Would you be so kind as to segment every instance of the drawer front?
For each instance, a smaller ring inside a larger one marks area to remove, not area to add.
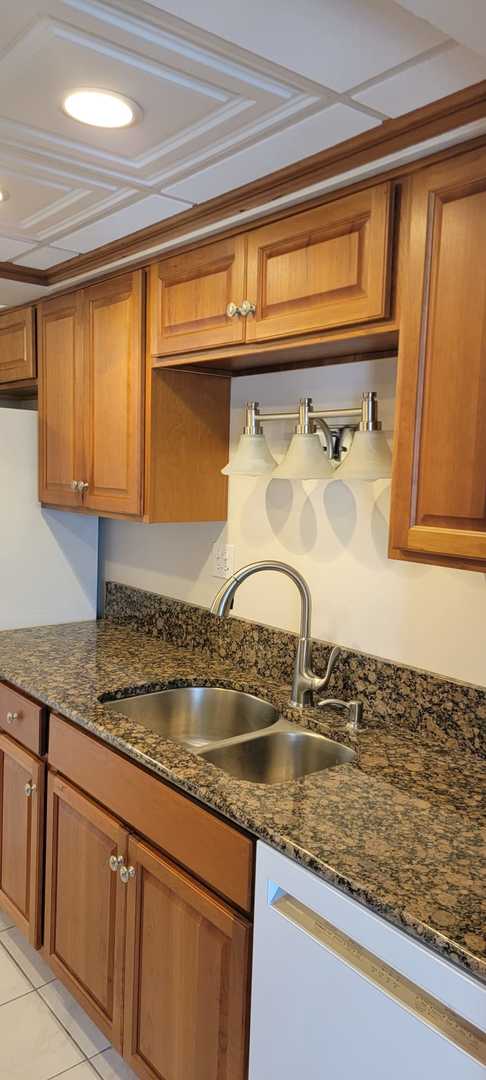
[[[254,841],[157,778],[149,774],[96,739],[52,714],[49,732],[49,764],[114,813],[132,829],[140,833],[220,894],[245,912],[252,911],[254,856]]]
[[[35,754],[43,754],[45,738],[45,711],[43,707],[4,683],[0,683],[0,728],[13,738]]]

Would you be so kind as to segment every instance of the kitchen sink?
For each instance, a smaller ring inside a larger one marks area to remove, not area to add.
[[[279,713],[270,703],[251,694],[236,690],[217,687],[205,687],[192,686],[172,689],[121,698],[103,703],[106,709],[133,719],[148,729],[167,738],[184,744],[196,750],[207,745],[264,729],[277,722]]]
[[[318,734],[300,730],[289,730],[286,726],[284,729],[234,743],[206,750],[200,755],[206,760],[237,779],[263,784],[273,784],[292,781],[304,776],[356,760],[356,753],[352,749]]]

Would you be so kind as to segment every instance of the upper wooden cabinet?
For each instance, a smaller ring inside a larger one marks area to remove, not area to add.
[[[0,315],[0,385],[18,382],[35,378],[36,372],[35,345],[34,339],[35,319],[35,313],[33,308],[27,307],[8,312]]]
[[[248,236],[248,257],[247,288],[248,299],[256,305],[255,315],[246,319],[246,341],[254,341],[346,326],[384,318],[388,312],[389,284],[388,262],[392,185],[384,183],[250,232]]]
[[[151,266],[151,353],[159,355],[174,354],[198,349],[215,347],[244,341],[245,333],[244,320],[237,317],[230,318],[227,314],[228,304],[241,304],[245,289],[245,237],[240,236],[216,242],[167,259]]]
[[[224,520],[227,508],[227,482],[220,472],[227,459],[229,430],[229,380],[217,376],[179,371],[153,371],[145,356],[145,273],[138,270],[39,305],[39,490],[42,503],[152,521],[187,521]]]
[[[419,172],[413,181],[408,273],[400,341],[397,424],[395,438],[395,460],[392,486],[391,555],[484,570],[486,563],[486,289],[485,261],[486,239],[486,150],[482,149]]]
[[[250,348],[252,344],[378,322],[388,317],[391,276],[390,262],[393,201],[392,184],[383,183],[310,210],[302,211],[242,235],[216,242],[162,261],[151,268],[151,353],[158,357],[240,345]]]

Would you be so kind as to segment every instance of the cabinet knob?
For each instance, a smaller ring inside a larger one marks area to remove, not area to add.
[[[78,489],[81,494],[82,494],[87,491],[89,487],[89,483],[85,481],[79,481],[78,484]]]
[[[130,883],[128,882],[135,877],[135,869],[133,866],[129,866],[121,865],[119,872],[120,879],[122,883],[126,884]]]
[[[25,793],[26,796],[30,798],[36,791],[38,786],[30,781],[28,782],[27,782],[24,789]]]
[[[8,724],[12,724],[18,720],[18,713],[9,711],[6,715],[6,720]]]
[[[239,307],[234,302],[230,302],[227,306],[226,310],[226,314],[229,318],[233,318],[240,315],[241,311]]]
[[[72,491],[74,492],[78,492],[79,488],[79,481],[73,480],[70,485]]]
[[[244,300],[240,306],[239,312],[244,318],[251,314],[255,314],[256,310],[256,305],[248,300]]]
[[[119,856],[113,854],[110,857],[108,862],[110,870],[114,873],[116,873],[121,865],[123,865],[124,861],[123,856],[119,855]]]

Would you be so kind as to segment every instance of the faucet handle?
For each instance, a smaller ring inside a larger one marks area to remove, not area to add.
[[[326,672],[323,678],[320,682],[319,690],[322,690],[326,688],[329,682],[336,664],[341,652],[340,647],[334,646],[331,650],[328,661]]]

